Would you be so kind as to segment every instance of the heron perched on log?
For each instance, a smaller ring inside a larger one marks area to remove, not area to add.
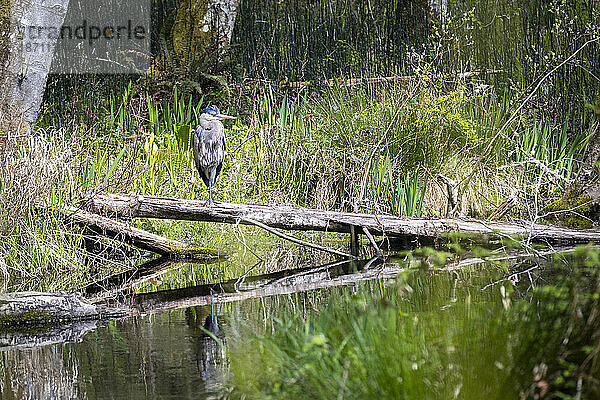
[[[235,119],[235,117],[225,115],[220,113],[218,107],[212,105],[202,110],[199,120],[199,124],[194,131],[193,138],[193,153],[196,167],[204,183],[209,189],[209,198],[207,205],[213,204],[212,197],[212,188],[214,185],[217,177],[221,171],[226,149],[224,127],[221,121],[225,119]]]

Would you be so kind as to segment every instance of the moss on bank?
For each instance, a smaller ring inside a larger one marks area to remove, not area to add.
[[[562,197],[546,206],[543,210],[548,216],[544,219],[546,223],[572,228],[581,229],[590,229],[593,225],[593,221],[598,221],[599,212],[597,205],[592,198],[581,190],[576,188],[570,188],[564,193]]]

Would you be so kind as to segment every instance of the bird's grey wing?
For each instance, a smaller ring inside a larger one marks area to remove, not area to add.
[[[224,155],[223,143],[224,135],[224,130],[223,125],[219,122],[215,122],[209,127],[205,127],[200,140],[201,165],[205,167],[216,168],[217,165],[222,162]]]
[[[222,168],[223,162],[223,160],[221,160],[217,166],[216,171],[215,177],[218,177],[220,174]],[[225,154],[226,146],[226,142],[224,136],[222,140],[223,154]]]
[[[196,129],[194,133],[193,142],[193,152],[196,169],[197,169],[203,181],[208,188],[209,185],[209,179],[204,172],[204,168],[202,166],[202,156],[201,139],[204,129],[199,125]]]

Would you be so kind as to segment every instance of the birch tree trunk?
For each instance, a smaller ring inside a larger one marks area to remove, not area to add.
[[[447,0],[429,0],[429,2],[430,10],[436,13],[438,17],[443,18],[444,14],[446,14],[447,10]]]
[[[0,0],[0,137],[25,134],[30,132],[35,122],[44,91],[58,35],[48,35],[49,31],[59,33],[67,10],[69,0]]]
[[[239,6],[240,0],[207,0],[208,5],[207,10],[203,18],[200,22],[201,29],[205,32],[210,31],[216,36],[221,48],[228,46],[230,43],[234,26],[235,20]]]

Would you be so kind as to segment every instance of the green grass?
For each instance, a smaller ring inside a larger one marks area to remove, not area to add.
[[[526,203],[515,215],[524,217],[531,201],[540,209],[556,200],[577,176],[590,125],[577,117],[591,112],[572,106],[560,125],[552,113],[541,112],[533,105],[524,108],[499,136],[498,132],[522,100],[521,91],[504,85],[487,86],[479,82],[452,82],[431,78],[436,66],[423,58],[417,79],[408,83],[327,87],[296,91],[266,84],[228,99],[219,94],[198,98],[177,91],[157,94],[147,90],[151,76],[136,82],[120,78],[108,83],[99,78],[92,82],[51,80],[48,92],[58,96],[56,101],[46,100],[39,117],[37,135],[31,140],[16,140],[4,145],[0,192],[0,235],[5,239],[1,245],[6,266],[21,271],[15,280],[22,287],[54,287],[57,276],[73,270],[77,283],[67,279],[62,287],[78,287],[93,276],[84,277],[86,252],[81,249],[82,235],[55,218],[32,214],[35,203],[74,204],[97,192],[116,192],[198,199],[208,196],[194,169],[190,147],[193,129],[202,105],[217,99],[223,111],[240,117],[226,126],[228,152],[215,192],[217,200],[274,204],[288,204],[325,209],[419,216],[445,216],[447,190],[437,183],[436,175],[441,174],[459,182],[464,214],[485,218],[506,199],[522,194]],[[135,221],[139,227],[196,245],[225,244],[238,235],[237,227],[223,229],[207,224],[174,223],[167,221]],[[437,39],[443,43],[452,26]],[[543,193],[542,198],[530,198],[532,193]]]
[[[329,293],[314,294],[313,308],[302,315],[290,304],[303,298],[283,302],[276,316],[264,319],[236,322],[237,339],[228,342],[231,363],[228,397],[249,399],[304,398],[385,399],[408,398],[428,399],[533,398],[538,383],[547,385],[548,393],[559,398],[577,398],[577,381],[581,379],[581,392],[590,398],[596,397],[600,389],[595,378],[598,372],[597,335],[600,328],[595,317],[598,310],[598,272],[594,266],[598,261],[598,251],[580,247],[575,255],[559,255],[542,271],[544,284],[528,290],[529,282],[503,281],[482,290],[486,285],[502,277],[501,270],[491,266],[462,270],[453,275],[414,270],[399,276],[394,283],[374,282],[359,284],[354,290],[334,289]]]
[[[201,70],[186,82],[160,82],[156,75],[134,81],[120,77],[51,77],[34,137],[0,142],[0,290],[77,290],[91,282],[139,264],[149,255],[119,248],[101,256],[85,248],[86,235],[50,212],[37,210],[38,205],[77,204],[94,193],[109,192],[205,199],[208,193],[194,170],[190,148],[192,131],[203,103],[214,102],[238,120],[226,123],[227,156],[214,193],[218,201],[297,205],[325,209],[433,217],[446,215],[446,191],[435,178],[440,173],[460,183],[463,210],[469,217],[488,217],[506,198],[519,200],[511,217],[539,220],[535,210],[543,210],[575,184],[594,117],[581,99],[593,103],[598,95],[598,44],[591,45],[545,81],[535,97],[505,126],[537,81],[598,32],[598,7],[584,1],[512,3],[469,0],[452,4],[452,17],[431,23],[421,9],[414,12],[399,2],[376,1],[363,8],[359,1],[331,7],[329,1],[302,4],[286,2],[243,2],[234,42],[231,72],[232,76],[275,80],[213,94],[197,88],[200,80],[223,83]],[[574,397],[579,377],[592,396],[600,389],[591,377],[598,376],[597,327],[597,254],[583,249],[571,259],[556,260],[551,269],[565,285],[543,286],[531,294],[506,281],[505,289],[480,290],[492,276],[501,278],[502,264],[483,275],[472,269],[451,275],[428,270],[429,262],[449,258],[453,253],[424,249],[403,255],[414,269],[391,284],[375,282],[361,284],[356,296],[337,288],[329,294],[314,293],[314,310],[300,316],[292,306],[274,320],[244,327],[231,349],[231,398],[499,398],[532,397],[539,382],[548,384],[553,395]],[[331,261],[330,257],[285,244],[256,228],[193,222],[138,219],[133,225],[193,245],[225,249],[232,258],[215,266],[184,264],[162,276],[158,289],[169,289]],[[414,81],[348,87],[319,85],[325,78],[377,76],[415,74]],[[447,74],[484,68],[501,72],[460,81]],[[298,233],[305,239],[345,244],[340,234]],[[395,21],[417,16],[420,22],[398,30]],[[315,80],[302,90],[288,80]],[[531,371],[547,368],[536,382]],[[150,281],[138,290],[157,290]],[[484,250],[460,248],[478,255]],[[166,69],[166,76],[181,76]]]
[[[534,175],[542,173],[540,169],[545,168],[554,172],[568,181],[577,177],[580,168],[577,162],[577,157],[581,156],[590,136],[582,130],[577,132],[574,136],[570,137],[568,130],[568,120],[564,121],[561,126],[554,126],[548,121],[543,119],[533,123],[533,125],[525,129],[520,136],[518,151],[516,157],[517,162],[526,162],[536,161],[542,164],[541,166],[534,164],[532,170],[530,167],[530,173]]]
[[[398,279],[395,284],[385,285],[381,282],[359,285],[358,294],[352,296],[341,290],[335,290],[306,316],[296,315],[292,309],[281,310],[276,318],[265,330],[255,327],[243,332],[242,338],[231,344],[231,398],[336,398],[353,399],[376,398],[388,399],[397,398],[452,398],[456,393],[461,398],[476,398],[514,394],[513,388],[500,386],[504,375],[493,366],[494,359],[507,365],[506,350],[510,345],[508,333],[499,329],[506,317],[499,302],[493,302],[494,293],[483,293],[474,298],[469,295],[469,289],[479,278],[467,278],[452,297],[454,284],[450,276],[412,273]],[[472,329],[486,319],[485,334],[474,334]],[[259,370],[249,368],[250,364],[262,366]]]
[[[225,128],[228,149],[222,174],[217,181],[216,197],[223,201],[286,204],[326,209],[422,216],[444,216],[446,207],[446,191],[433,179],[440,173],[461,183],[465,211],[474,216],[485,216],[519,187],[525,189],[534,184],[539,173],[532,169],[524,175],[515,169],[501,167],[522,160],[523,154],[531,154],[567,179],[576,173],[573,162],[586,143],[582,133],[572,139],[564,127],[558,131],[528,110],[510,128],[511,134],[496,138],[491,154],[482,159],[483,151],[510,110],[511,100],[509,94],[479,93],[471,86],[456,85],[450,91],[423,86],[417,82],[414,86],[386,85],[375,87],[337,87],[293,97],[268,87],[259,90],[259,99],[250,110],[223,110],[241,117]],[[168,100],[156,101],[129,83],[120,94],[110,94],[90,120],[75,118],[59,132],[44,124],[57,119],[52,108],[46,108],[40,119],[40,132],[30,141],[17,142],[6,156],[3,169],[20,161],[25,168],[2,176],[3,235],[11,238],[0,245],[9,268],[26,269],[33,279],[16,279],[22,287],[53,287],[63,272],[78,271],[59,287],[79,287],[94,276],[85,277],[85,251],[81,250],[82,235],[65,226],[57,218],[41,218],[29,212],[35,203],[74,204],[95,192],[116,192],[198,199],[206,198],[208,192],[196,176],[190,147],[191,133],[201,106],[175,90]],[[143,229],[196,245],[223,246],[236,241],[237,227],[141,220],[134,223]],[[23,229],[36,238],[25,243],[19,234]],[[82,98],[82,107],[94,98]],[[520,144],[516,154],[512,149],[515,142]],[[45,252],[44,247],[64,250]],[[21,256],[16,249],[28,249]]]

